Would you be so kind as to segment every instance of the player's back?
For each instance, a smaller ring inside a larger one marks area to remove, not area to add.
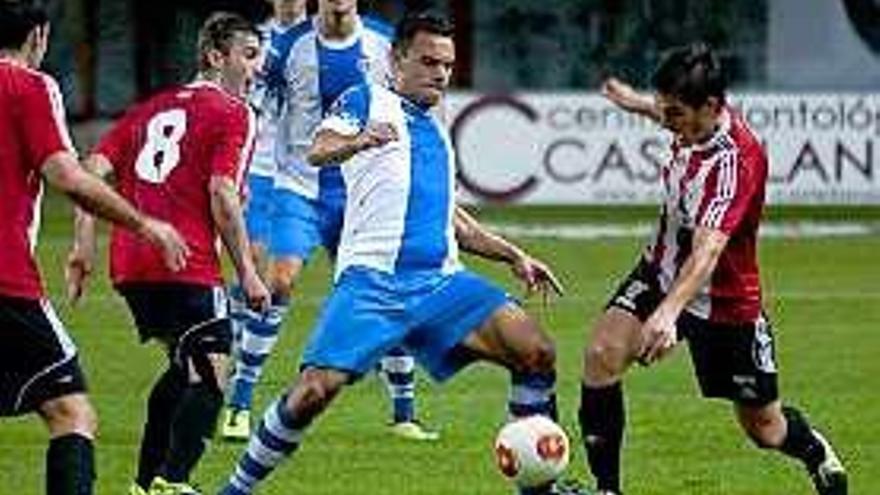
[[[212,83],[198,82],[168,90],[133,108],[99,144],[96,152],[106,156],[113,163],[119,191],[144,212],[171,223],[183,234],[192,252],[186,270],[173,274],[166,269],[158,250],[124,229],[114,229],[111,250],[111,275],[115,283],[169,281],[213,285],[221,282],[209,187],[213,175],[227,175],[240,184],[253,139],[253,115],[245,104]],[[242,133],[247,134],[245,144],[238,142]]]
[[[0,257],[0,294],[21,297],[36,298],[42,295],[41,283],[32,255],[39,225],[40,199],[42,190],[40,168],[48,157],[59,151],[72,151],[64,120],[63,107],[57,85],[49,76],[9,60],[0,60],[0,199],[0,238],[2,242]]]

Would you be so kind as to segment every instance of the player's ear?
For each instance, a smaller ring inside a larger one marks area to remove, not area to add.
[[[206,55],[206,59],[209,65],[213,69],[220,69],[223,64],[225,60],[225,56],[223,52],[218,49],[213,48],[208,51]]]

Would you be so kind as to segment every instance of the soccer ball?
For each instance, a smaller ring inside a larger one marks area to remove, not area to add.
[[[536,415],[514,420],[503,427],[498,434],[495,443],[496,464],[502,474],[521,488],[531,488],[541,486],[556,480],[566,468],[569,461],[569,440],[563,429],[552,420],[545,416]]]

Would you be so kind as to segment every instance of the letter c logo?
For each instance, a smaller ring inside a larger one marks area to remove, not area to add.
[[[457,144],[468,121],[480,111],[492,106],[506,106],[525,116],[531,122],[538,121],[538,114],[533,108],[507,95],[489,95],[475,101],[459,113],[451,127],[452,145],[458,150]],[[500,190],[487,187],[479,184],[468,175],[462,161],[460,153],[456,153],[459,183],[469,192],[482,199],[494,202],[512,202],[534,189],[538,183],[538,178],[533,175],[528,176],[511,188]]]

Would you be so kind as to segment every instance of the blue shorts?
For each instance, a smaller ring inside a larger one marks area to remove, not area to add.
[[[439,382],[448,378],[471,361],[452,351],[461,341],[499,309],[512,301],[505,291],[472,272],[462,271],[449,275],[393,275],[362,267],[352,267],[343,272],[323,308],[303,355],[302,366],[337,369],[351,373],[357,378],[370,370],[392,348],[401,345],[415,356],[422,366]]]
[[[248,237],[252,243],[268,247],[271,237],[271,226],[274,203],[273,199],[274,181],[272,177],[250,174],[247,178],[248,189],[249,193],[244,213]]]
[[[307,261],[317,246],[322,246],[334,257],[341,233],[345,203],[343,197],[328,199],[314,200],[288,190],[276,188],[273,193],[274,202],[271,223],[271,239],[269,245],[269,254],[275,258],[284,258],[295,257]]]

